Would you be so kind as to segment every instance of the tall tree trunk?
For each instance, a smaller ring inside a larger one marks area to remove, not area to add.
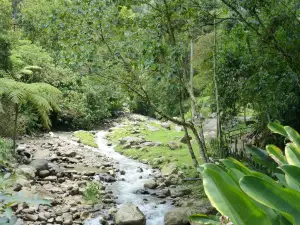
[[[13,137],[13,148],[14,154],[16,150],[16,146],[17,130],[17,125],[19,110],[19,105],[17,104],[16,103],[14,107],[15,109],[15,115],[14,122]]]
[[[190,81],[189,79],[190,91],[193,96],[193,39],[191,39],[190,46]],[[196,105],[194,104],[196,104],[191,98],[191,106],[192,120],[193,124],[196,116]]]
[[[190,49],[190,75],[189,86],[187,86],[188,91],[191,101],[192,120],[192,123],[195,124],[195,118],[197,118],[200,120],[202,118],[198,118],[198,114],[199,116],[200,114],[200,112],[198,111],[196,99],[194,95],[193,84],[193,78],[194,74],[193,67],[193,54],[194,50],[193,45],[193,41],[191,38]],[[201,121],[199,121],[199,136],[201,144],[199,150],[199,152],[201,155],[206,155],[206,146],[204,137],[203,132],[203,126]],[[205,156],[205,161],[207,161],[207,157]]]
[[[216,46],[217,42],[216,37],[217,39],[216,30],[216,20],[214,17],[214,42],[213,59],[213,74],[215,89],[215,97],[217,112],[217,136],[219,140],[219,144],[220,143],[222,138],[221,135],[221,129],[220,112],[219,101],[218,86],[217,82],[216,67],[216,54],[217,56],[216,49],[217,49]]]
[[[191,142],[189,137],[188,130],[186,125],[183,126],[184,130],[186,139],[186,143],[188,147],[188,149],[192,159],[194,167],[197,168],[198,168],[199,164],[196,158]],[[183,122],[186,124],[185,118],[183,110],[182,99],[183,101],[183,94],[181,89],[180,104],[179,103],[180,109],[180,114]]]

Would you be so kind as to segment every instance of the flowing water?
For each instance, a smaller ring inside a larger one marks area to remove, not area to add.
[[[119,175],[117,183],[116,181],[109,187],[113,192],[117,199],[116,199],[118,207],[124,203],[131,202],[138,206],[145,215],[147,220],[147,225],[164,225],[164,215],[167,210],[171,208],[170,201],[165,204],[158,204],[161,200],[154,196],[140,194],[135,191],[137,191],[144,188],[144,184],[147,180],[151,179],[151,175],[153,174],[153,169],[149,166],[145,164],[140,163],[132,159],[126,157],[115,151],[113,146],[108,146],[106,138],[107,132],[105,131],[99,131],[97,134],[97,143],[99,147],[98,150],[102,153],[118,162],[119,162],[119,169],[125,171],[125,175]],[[99,218],[93,219],[86,222],[85,225],[99,225]],[[140,168],[144,171],[142,172],[138,172],[137,169]],[[120,180],[124,177],[124,181]]]

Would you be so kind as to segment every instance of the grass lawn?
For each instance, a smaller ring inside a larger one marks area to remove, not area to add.
[[[80,142],[86,145],[90,145],[89,146],[97,148],[98,146],[96,142],[95,143],[95,138],[93,134],[87,131],[77,131],[74,133],[75,137],[77,137],[80,141]]]
[[[128,120],[123,121],[124,126],[117,128],[113,129],[113,131],[109,133],[108,138],[111,142],[117,145],[116,150],[127,156],[131,157],[143,162],[147,161],[151,165],[158,168],[169,162],[176,162],[180,170],[184,173],[186,177],[194,177],[200,175],[193,166],[191,157],[188,151],[187,145],[183,144],[181,149],[172,150],[167,146],[168,142],[173,141],[179,141],[180,138],[184,136],[184,132],[179,130],[179,132],[174,129],[174,125],[171,125],[171,130],[166,129],[161,127],[161,125],[154,122],[148,122],[150,121],[143,122],[133,123]],[[119,140],[128,136],[140,136],[144,137],[146,141],[161,142],[163,145],[155,147],[146,147],[146,149],[137,149],[133,148],[127,149],[123,149],[121,145],[119,145]],[[199,153],[197,145],[193,142],[194,151],[198,160],[201,165],[202,162]],[[156,131],[151,131],[148,126],[155,127],[159,130]],[[139,131],[139,133],[134,133],[135,129]],[[161,163],[157,164],[160,159]]]

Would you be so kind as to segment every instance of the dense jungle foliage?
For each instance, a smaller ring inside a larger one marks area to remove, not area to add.
[[[288,142],[285,152],[274,146],[268,146],[266,151],[249,147],[251,170],[235,159],[225,159],[221,162],[225,165],[204,164],[200,168],[204,181],[204,188],[209,198],[224,217],[222,221],[202,215],[190,218],[204,224],[231,224],[300,224],[298,205],[283,200],[283,191],[289,199],[299,199],[299,146],[299,134],[294,130],[300,130],[300,2],[295,0],[53,0],[0,0],[0,137],[10,137],[13,141],[0,140],[0,151],[1,163],[14,154],[6,149],[16,149],[16,140],[18,136],[54,129],[70,130],[95,128],[108,118],[116,117],[125,112],[133,112],[172,122],[182,127],[187,150],[195,168],[203,163],[230,156],[231,144],[226,137],[235,129],[247,129],[244,139],[261,147],[271,142],[282,147]],[[210,118],[216,119],[217,137],[213,140],[206,140],[203,131],[204,121]],[[250,210],[256,217],[249,222],[235,206],[245,204],[247,216]],[[86,197],[90,201],[94,201],[92,194],[100,188],[91,185]],[[271,130],[283,136],[273,135],[266,126],[275,120],[287,126],[271,123]],[[280,197],[278,205],[272,205],[269,200],[276,195]],[[257,186],[269,192],[267,196],[258,195]],[[253,163],[263,164],[260,172],[253,171]],[[228,204],[219,204],[220,197]],[[90,134],[76,133],[80,137]],[[225,187],[222,192],[218,192],[219,187]],[[93,142],[93,136],[89,136],[89,141]],[[198,147],[197,155],[193,152]],[[242,160],[240,156],[231,155]],[[241,201],[236,203],[233,198]],[[249,130],[249,123],[253,123]]]

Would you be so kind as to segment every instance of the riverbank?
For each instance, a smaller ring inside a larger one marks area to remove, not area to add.
[[[205,198],[203,198],[201,190],[201,182],[182,182],[191,167],[179,167],[177,161],[164,160],[156,166],[142,160],[134,155],[126,154],[120,150],[120,146],[113,144],[112,136],[114,131],[119,131],[125,124],[120,120],[111,122],[111,128],[107,131],[95,131],[88,134],[89,139],[95,135],[95,143],[99,148],[94,148],[84,145],[73,133],[67,132],[50,133],[36,137],[27,137],[19,142],[18,151],[30,155],[26,165],[19,166],[17,170],[24,178],[19,177],[14,188],[16,192],[21,192],[26,196],[31,197],[37,194],[40,198],[47,199],[52,202],[51,206],[41,205],[37,207],[33,207],[26,204],[18,204],[13,208],[16,214],[24,222],[20,224],[84,224],[82,223],[95,225],[120,223],[120,219],[124,213],[124,208],[130,202],[138,207],[148,225],[164,225],[174,224],[174,221],[187,221],[187,216],[192,213],[209,213],[212,209]],[[84,197],[87,188],[91,182],[96,180],[99,184],[99,201],[93,204],[87,201]],[[151,139],[146,142],[150,151],[152,147],[160,147],[160,140]],[[155,134],[157,138],[163,137],[167,142],[168,136]],[[118,142],[124,143],[124,137],[118,137]],[[149,125],[147,121],[142,121],[145,126]],[[155,122],[150,118],[150,123]],[[136,215],[132,211],[130,215]],[[134,120],[130,122],[138,123]]]

